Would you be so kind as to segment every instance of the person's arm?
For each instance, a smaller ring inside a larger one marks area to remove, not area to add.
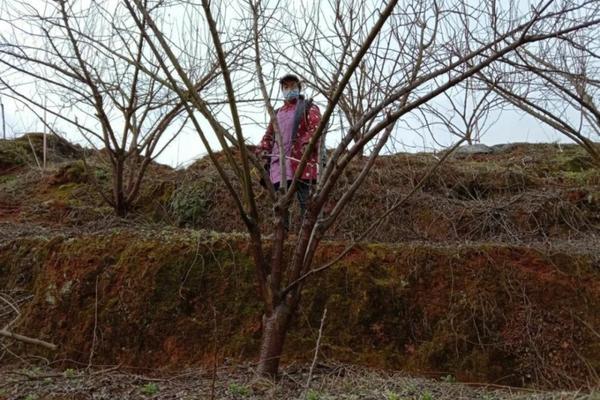
[[[268,154],[272,153],[273,146],[273,142],[274,130],[272,122],[269,122],[267,129],[257,148],[256,152],[260,155],[264,157]]]

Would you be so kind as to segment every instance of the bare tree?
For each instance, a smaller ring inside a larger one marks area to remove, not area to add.
[[[354,55],[362,51],[363,55],[357,63],[339,95],[336,106],[341,112],[348,126],[355,126],[353,141],[358,143],[376,122],[377,118],[360,121],[364,114],[382,102],[400,88],[404,82],[413,79],[410,63],[422,64],[425,52],[421,55],[412,52],[418,47],[430,49],[432,45],[431,40],[436,36],[437,22],[425,11],[431,6],[422,1],[397,8],[395,17],[387,19],[379,34],[371,38],[372,26],[376,19],[378,6],[355,0],[343,1],[319,1],[314,7],[285,8],[280,18],[285,22],[285,26],[274,28],[285,32],[284,40],[263,42],[266,53],[264,62],[290,70],[302,77],[307,84],[330,101],[346,70],[354,60]],[[369,48],[361,49],[367,39],[371,42]],[[297,14],[306,15],[306,19],[298,19]],[[359,150],[361,157],[368,147]],[[403,41],[410,36],[410,43]]]
[[[480,141],[482,136],[498,120],[503,102],[503,98],[495,94],[491,88],[486,86],[479,88],[473,79],[466,79],[464,83],[443,93],[440,97],[425,105],[419,109],[419,120],[422,125],[429,133],[433,141],[437,141],[440,131],[447,130],[450,134],[459,138],[464,138],[469,145]]]
[[[351,103],[350,124],[343,137],[331,154],[310,199],[307,211],[295,235],[288,237],[285,230],[285,216],[296,189],[295,183],[276,191],[270,184],[269,191],[273,204],[273,235],[268,244],[260,230],[259,219],[267,217],[258,213],[250,168],[259,164],[247,147],[239,92],[233,79],[236,68],[226,56],[233,45],[224,14],[232,8],[206,0],[184,3],[189,7],[201,7],[212,38],[210,52],[219,65],[220,79],[229,102],[227,119],[211,111],[205,98],[194,89],[194,85],[171,46],[168,34],[154,21],[146,4],[139,0],[126,0],[129,10],[139,27],[148,24],[147,40],[172,87],[182,99],[188,100],[184,106],[192,123],[201,137],[249,232],[258,288],[264,305],[263,332],[258,371],[265,376],[276,376],[287,332],[301,300],[302,289],[311,276],[334,265],[352,246],[324,265],[314,265],[314,256],[326,232],[339,217],[361,186],[399,120],[517,49],[553,38],[559,38],[600,22],[594,2],[556,4],[552,1],[543,1],[520,13],[502,9],[494,2],[403,2],[392,0],[380,7],[359,2],[343,1],[317,2],[312,14],[302,20],[303,30],[290,29],[286,11],[298,7],[298,3],[278,1],[274,3],[252,0],[239,4],[239,15],[252,15],[250,19],[235,20],[236,32],[249,35],[244,60],[254,64],[241,66],[242,70],[251,71],[272,120],[276,111],[271,101],[269,79],[280,64],[305,68],[303,75],[329,100],[322,114],[322,119],[305,151],[293,181],[298,179],[312,152],[316,149],[335,110],[343,100]],[[340,198],[334,199],[332,193],[344,172],[367,148],[370,154],[361,162],[361,172]],[[216,157],[208,135],[199,122],[196,112],[208,121],[226,156],[224,160]],[[340,33],[326,30],[325,18],[339,20]],[[352,95],[353,83],[365,86],[360,95]],[[400,199],[387,213],[402,206],[405,200]],[[362,69],[365,73],[363,83],[355,83]],[[455,46],[459,39],[464,43],[468,38],[469,46]],[[285,250],[288,241],[292,242],[291,255]],[[369,230],[376,229],[381,219],[376,219]],[[233,175],[225,173],[225,164],[234,171]],[[585,17],[572,18],[574,14],[585,12]],[[325,203],[334,205],[325,213]]]
[[[171,142],[184,126],[187,119],[183,108],[184,99],[175,95],[163,81],[158,64],[148,46],[144,31],[147,27],[143,17],[141,26],[134,25],[122,5],[116,2],[112,8],[102,2],[83,2],[75,3],[61,0],[46,4],[46,9],[40,11],[26,2],[11,2],[15,15],[6,16],[2,22],[5,31],[0,46],[0,63],[6,68],[0,79],[8,96],[27,105],[31,110],[43,110],[64,126],[77,130],[93,147],[101,146],[105,149],[100,153],[112,171],[111,188],[108,192],[94,180],[95,185],[105,201],[113,207],[119,216],[125,216],[138,197],[141,184],[149,165]],[[202,64],[202,70],[193,69],[194,90],[203,90],[211,83],[217,70],[216,64]],[[162,10],[156,7],[148,7],[148,13],[158,13]]]
[[[583,147],[598,165],[600,165],[600,148],[597,142],[600,140],[600,40],[597,29],[592,26],[523,48],[502,58],[500,63],[477,75],[485,84],[515,107],[530,115],[559,132]],[[597,6],[597,2],[587,2]]]

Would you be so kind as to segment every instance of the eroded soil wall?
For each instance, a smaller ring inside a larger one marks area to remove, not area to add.
[[[449,375],[468,380],[543,387],[577,387],[595,383],[600,369],[600,287],[598,259],[592,254],[492,244],[442,246],[419,244],[365,244],[358,247],[336,267],[310,281],[304,292],[302,307],[285,348],[286,360],[311,360],[323,309],[328,308],[320,352],[322,358],[426,374]],[[245,235],[222,235],[184,230],[151,231],[124,229],[74,237],[63,236],[22,238],[0,244],[0,291],[31,293],[32,299],[24,305],[14,331],[56,343],[61,347],[55,354],[14,343],[9,348],[18,354],[35,354],[69,363],[119,364],[147,368],[173,368],[212,363],[216,352],[218,360],[254,360],[261,335],[261,308],[256,296]],[[343,249],[342,243],[323,244],[317,263],[330,259]],[[10,362],[10,356],[5,354],[2,362]]]

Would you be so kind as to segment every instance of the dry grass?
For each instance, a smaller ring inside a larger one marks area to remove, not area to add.
[[[176,374],[166,374],[155,371],[137,371],[106,367],[102,369],[61,370],[45,367],[6,368],[0,371],[0,399],[35,399],[39,400],[78,399],[179,399],[183,400],[202,399],[288,399],[327,400],[331,399],[432,400],[468,400],[472,399],[499,400],[519,400],[523,399],[550,400],[597,400],[600,395],[599,391],[555,392],[538,391],[490,385],[455,383],[451,376],[438,380],[414,378],[398,372],[387,372],[340,364],[321,365],[313,373],[311,389],[306,390],[305,384],[308,374],[308,365],[292,365],[284,368],[280,379],[276,383],[258,379],[252,366],[223,367],[218,369],[213,387],[213,375],[211,370],[196,369],[183,371]]]

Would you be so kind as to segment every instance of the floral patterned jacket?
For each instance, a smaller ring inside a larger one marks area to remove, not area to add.
[[[306,146],[310,141],[321,119],[320,109],[311,101],[300,120],[299,128],[295,139],[292,143],[291,148],[286,155],[290,159],[291,173],[295,174]],[[277,149],[274,152],[274,145],[276,145],[274,127],[271,121],[256,151],[271,159],[271,167],[273,167],[273,163],[278,162],[278,158],[272,158],[273,152],[278,153]],[[318,145],[310,155],[308,162],[300,177],[303,180],[313,181],[317,179],[318,171]],[[290,112],[295,109],[297,105],[297,101],[295,100],[290,102],[286,101],[282,107],[276,111],[279,117],[280,112]],[[291,134],[290,132],[282,132],[282,135]]]

